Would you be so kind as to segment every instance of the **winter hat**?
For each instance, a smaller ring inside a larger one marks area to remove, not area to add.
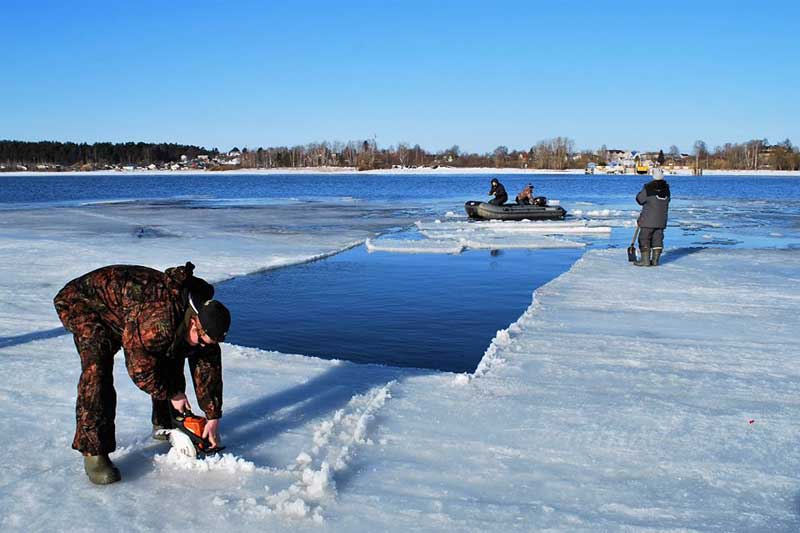
[[[208,300],[200,305],[196,304],[190,295],[190,303],[192,308],[197,314],[203,329],[209,337],[217,342],[222,342],[227,334],[231,321],[231,316],[229,310],[220,302],[216,300]]]
[[[663,171],[664,170],[658,167],[653,169],[652,176],[653,180],[663,180],[664,178]]]
[[[204,279],[192,276],[185,281],[184,287],[188,289],[188,292],[191,298],[194,302],[204,302],[213,298],[215,290],[213,286],[204,280]]]

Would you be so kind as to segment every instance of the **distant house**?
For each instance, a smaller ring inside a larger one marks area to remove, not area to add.
[[[623,150],[615,149],[608,149],[608,161],[619,161],[625,158],[626,151]]]
[[[241,153],[241,151],[237,148],[239,147],[235,147],[230,151],[229,151],[227,155],[232,158],[236,157],[240,157]]]

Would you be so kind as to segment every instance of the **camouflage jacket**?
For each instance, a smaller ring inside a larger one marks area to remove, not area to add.
[[[129,375],[138,387],[156,399],[167,399],[185,390],[185,379],[183,373],[183,360],[188,358],[192,378],[199,405],[209,419],[220,418],[222,413],[222,390],[221,353],[219,345],[191,346],[185,340],[186,329],[185,318],[188,302],[187,282],[192,276],[193,264],[188,263],[184,266],[169,268],[164,272],[141,266],[123,265],[108,266],[88,273],[69,282],[56,297],[55,302],[64,323],[69,325],[71,313],[95,313],[100,322],[120,338]]]

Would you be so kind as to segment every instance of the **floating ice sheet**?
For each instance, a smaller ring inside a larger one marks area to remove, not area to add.
[[[588,210],[574,209],[569,213],[576,216],[583,216],[597,218],[609,218],[629,216],[634,217],[638,216],[639,211],[612,209],[592,209]]]
[[[434,239],[441,232],[445,234],[485,232],[515,234],[557,234],[588,235],[611,234],[611,227],[605,225],[601,226],[591,225],[583,221],[566,221],[562,222],[550,221],[514,221],[448,222],[435,221],[431,223],[418,221],[416,225],[422,234]]]
[[[366,242],[366,247],[369,252],[382,251],[382,252],[411,253],[448,254],[459,254],[465,246],[457,240],[413,240],[391,239],[380,239],[376,240],[368,239]]]
[[[472,249],[540,249],[563,248],[581,248],[587,245],[584,243],[546,236],[536,235],[529,235],[527,236],[506,236],[502,237],[492,236],[477,236],[470,238],[465,238],[460,241],[463,246]]]
[[[568,221],[447,221],[435,220],[431,222],[420,221],[414,222],[418,229],[423,230],[476,229],[497,229],[522,227],[541,228],[585,227],[587,225],[585,221],[580,220]]]

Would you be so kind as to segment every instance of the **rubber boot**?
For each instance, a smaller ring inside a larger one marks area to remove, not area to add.
[[[121,480],[121,476],[119,471],[110,460],[107,454],[102,455],[91,456],[84,456],[84,470],[92,483],[100,485],[110,484]]]
[[[662,252],[662,248],[653,248],[652,253],[651,267],[652,266],[659,266],[660,257]]]
[[[643,248],[640,250],[641,254],[641,259],[634,262],[633,264],[636,266],[651,266],[650,249],[646,248]]]

